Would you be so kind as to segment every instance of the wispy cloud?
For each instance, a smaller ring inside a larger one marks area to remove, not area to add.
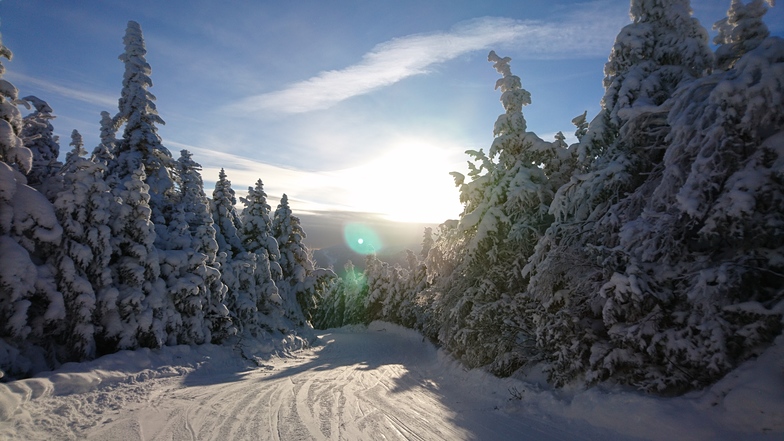
[[[17,72],[8,72],[4,75],[13,82],[30,85],[47,92],[59,95],[63,97],[96,105],[108,108],[116,108],[119,98],[87,90],[77,86],[58,84],[50,81],[37,78]]]
[[[456,160],[451,153],[454,149],[449,150],[415,142],[398,145],[379,158],[348,168],[336,170],[308,171],[279,167],[229,153],[168,141],[167,146],[190,150],[196,161],[203,164],[202,177],[207,184],[205,190],[209,197],[221,167],[225,171],[238,197],[247,194],[247,188],[253,186],[261,178],[273,208],[283,193],[287,194],[294,208],[299,212],[339,212],[359,210],[402,221],[417,221],[440,222],[444,217],[458,215],[460,206],[449,171],[462,168],[463,160]],[[400,212],[402,206],[409,208]],[[414,161],[415,157],[422,160]]]
[[[556,58],[597,55],[606,51],[615,31],[608,33],[605,18],[598,14],[588,14],[584,10],[585,16],[568,18],[568,22],[556,23],[517,20],[505,18],[486,17],[459,23],[449,31],[425,34],[416,34],[398,38],[379,44],[358,63],[340,70],[324,71],[309,79],[292,84],[284,89],[249,97],[232,106],[232,110],[243,112],[273,111],[287,113],[302,113],[314,110],[328,108],[348,98],[368,93],[379,88],[391,85],[411,76],[427,73],[433,65],[447,61],[468,53],[497,46],[504,47],[514,44],[527,56],[538,58]],[[585,15],[591,15],[599,20],[586,19]]]
[[[205,191],[210,197],[215,182],[218,177],[220,169],[223,168],[237,196],[246,195],[248,187],[253,187],[258,179],[262,180],[266,192],[269,196],[273,206],[285,192],[290,199],[299,201],[297,209],[309,211],[336,210],[349,210],[349,205],[345,203],[340,190],[336,188],[328,172],[313,172],[281,167],[265,163],[246,157],[220,151],[211,148],[199,147],[171,141],[165,142],[170,150],[188,149],[194,156],[194,160],[203,165],[202,177],[205,182]],[[322,202],[312,202],[317,199]],[[172,156],[179,157],[178,153]]]

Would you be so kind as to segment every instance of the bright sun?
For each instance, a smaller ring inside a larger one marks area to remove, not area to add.
[[[449,172],[457,170],[462,164],[450,157],[450,151],[419,141],[407,141],[399,143],[378,159],[364,165],[347,170],[341,171],[342,175],[353,182],[351,186],[352,198],[358,210],[381,213],[391,220],[404,222],[440,223],[448,219],[457,217],[462,209],[459,199],[459,193]]]

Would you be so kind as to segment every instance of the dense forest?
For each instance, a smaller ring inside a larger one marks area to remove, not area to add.
[[[349,264],[340,273],[315,267],[299,220],[292,212],[285,194],[273,213],[260,179],[239,202],[225,173],[221,172],[211,198],[205,194],[200,166],[186,150],[175,160],[157,133],[159,123],[141,26],[129,21],[120,58],[125,70],[117,113],[100,114],[100,144],[89,154],[75,130],[63,163],[52,125],[53,109],[41,98],[21,95],[13,85],[0,78],[0,375],[4,381],[121,350],[181,344],[236,344],[241,338],[294,338],[304,330],[383,320],[416,329],[470,367],[482,367],[500,376],[542,367],[556,386],[610,381],[657,393],[676,394],[713,383],[741,362],[760,353],[781,332],[784,295],[784,40],[770,36],[763,19],[769,5],[764,0],[732,0],[726,18],[716,23],[715,51],[711,49],[707,30],[691,15],[689,0],[631,0],[631,23],[620,31],[606,63],[601,111],[590,120],[586,112],[573,119],[578,142],[569,146],[561,132],[550,142],[528,131],[522,109],[532,101],[508,59],[490,51],[488,59],[501,76],[496,83],[504,111],[493,126],[494,138],[487,151],[469,151],[469,174],[452,173],[464,208],[461,217],[424,232],[421,251],[409,253],[405,268],[368,256],[362,273]],[[11,51],[0,44],[0,55],[11,59]]]
[[[158,135],[156,125],[163,124],[148,88],[152,85],[140,24],[130,21],[124,38],[125,52],[119,56],[125,67],[117,114],[101,113],[100,143],[88,157],[80,134],[74,130],[64,164],[58,160],[61,147],[53,135],[53,109],[43,100],[33,96],[20,97],[16,87],[0,79],[0,288],[0,372],[5,379],[24,376],[71,361],[86,360],[123,349],[152,348],[175,344],[236,343],[237,338],[275,336],[292,338],[307,324],[321,290],[335,274],[314,267],[298,217],[293,215],[285,194],[273,213],[260,179],[240,201],[245,207],[238,211],[236,195],[225,173],[221,170],[211,200],[205,195],[200,166],[186,149],[175,160]],[[35,109],[22,118],[20,107]],[[2,55],[10,59],[12,53],[2,46]]]
[[[768,9],[764,1],[732,1],[726,18],[716,23],[715,52],[709,46],[707,31],[692,16],[688,0],[631,1],[631,23],[619,32],[606,64],[601,112],[589,121],[586,113],[575,118],[577,144],[567,145],[562,134],[548,142],[527,131],[522,109],[532,98],[511,70],[510,61],[491,52],[488,58],[501,77],[496,84],[504,110],[494,125],[495,138],[487,151],[469,151],[469,176],[453,173],[464,208],[460,219],[443,223],[436,232],[425,230],[420,253],[409,252],[409,267],[391,266],[369,255],[364,275],[346,267],[347,276],[333,285],[316,314],[316,326],[325,327],[381,319],[415,328],[471,367],[483,367],[500,376],[542,365],[554,385],[611,381],[656,393],[676,394],[713,383],[744,360],[757,355],[781,332],[784,294],[784,40],[770,36],[762,17]]]

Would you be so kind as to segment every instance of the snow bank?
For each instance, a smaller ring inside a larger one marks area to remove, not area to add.
[[[190,346],[184,345],[164,347],[160,349],[140,349],[133,351],[122,351],[82,363],[66,363],[54,372],[42,372],[32,378],[0,384],[0,422],[10,420],[18,408],[27,401],[84,393],[121,384],[135,384],[158,378],[183,377],[197,371],[202,375],[218,373],[248,371],[263,365],[263,361],[275,357],[285,357],[293,351],[303,349],[307,344],[303,338],[288,335],[279,338],[253,339],[236,339],[235,344]]]
[[[177,433],[178,423],[191,424],[206,434],[225,429],[245,440],[260,436],[253,428],[276,420],[280,430],[297,426],[288,413],[293,410],[313,434],[343,422],[360,432],[342,432],[365,436],[387,426],[387,411],[396,414],[402,427],[437,427],[443,433],[464,433],[455,439],[473,439],[480,434],[503,434],[502,439],[531,439],[778,440],[784,438],[784,337],[779,337],[768,351],[748,362],[709,389],[676,398],[653,397],[620,387],[554,389],[547,385],[541,372],[534,368],[523,377],[500,379],[480,369],[470,370],[416,332],[387,322],[374,322],[366,326],[357,325],[323,331],[322,347],[278,360],[268,360],[276,354],[284,355],[305,341],[297,338],[236,339],[233,346],[176,346],[153,350],[123,351],[88,362],[66,364],[54,372],[43,373],[36,377],[0,385],[0,437],[27,439],[65,439],[82,433],[103,438],[109,434],[141,436],[136,424],[144,424],[149,433]],[[253,408],[253,419],[247,414],[226,421],[212,412],[218,404],[232,414],[237,409]],[[352,414],[361,403],[368,415]],[[338,429],[331,433],[326,439],[338,439]],[[409,406],[418,406],[412,418]],[[323,411],[332,416],[322,422]],[[212,427],[220,420],[226,427]],[[209,414],[196,416],[201,410]]]
[[[784,434],[784,336],[779,336],[773,346],[756,359],[748,361],[709,389],[674,398],[668,398],[645,395],[629,388],[615,387],[594,387],[590,389],[554,389],[546,384],[544,374],[534,369],[522,378],[498,378],[480,369],[468,370],[447,353],[428,344],[437,354],[438,369],[453,382],[472,386],[477,398],[490,396],[496,398],[498,408],[507,413],[548,418],[555,416],[580,421],[626,436],[653,440],[780,439]],[[412,342],[422,341],[423,337],[418,332],[385,322],[373,322],[366,328],[370,332],[387,332],[394,333]]]

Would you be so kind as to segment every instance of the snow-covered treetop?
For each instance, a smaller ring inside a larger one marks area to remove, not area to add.
[[[696,78],[713,65],[713,54],[708,45],[708,33],[693,16],[689,0],[631,0],[630,15],[633,23],[624,27],[617,37],[608,61],[605,66],[605,87],[610,89],[617,76],[622,75],[634,66],[648,61],[656,66],[680,66],[687,69],[690,75]],[[605,102],[606,108],[612,108],[615,102]]]
[[[192,153],[185,149],[180,151],[181,155],[178,161],[182,178],[182,187],[183,189],[192,187],[195,188],[203,187],[203,180],[198,172],[202,171],[202,166],[193,159]],[[189,172],[194,171],[197,173],[189,173],[186,179],[185,171]],[[194,185],[188,185],[192,183]]]
[[[114,157],[115,149],[117,141],[115,137],[117,128],[113,119],[107,111],[101,111],[100,132],[100,137],[101,143],[94,149],[91,160],[95,162],[99,162],[106,166]]]
[[[71,135],[71,143],[68,144],[73,147],[75,151],[81,151],[84,153],[80,153],[79,156],[83,156],[85,153],[83,148],[84,144],[83,139],[80,133],[74,128]]]
[[[234,190],[231,187],[231,183],[228,179],[224,169],[221,168],[218,181],[216,182],[211,203],[211,211],[214,222],[214,227],[216,231],[216,239],[221,252],[226,252],[229,257],[236,256],[246,251],[242,243],[239,233],[242,226],[241,221],[236,211],[235,206],[237,202]]]
[[[121,119],[129,117],[135,107],[142,105],[150,106],[154,112],[155,105],[144,101],[156,99],[146,89],[153,85],[149,76],[151,72],[151,67],[147,62],[145,56],[147,52],[140,25],[134,21],[129,21],[123,41],[126,51],[117,58],[126,65],[123,82],[123,95],[119,102],[120,112],[118,116]],[[140,96],[126,96],[126,91],[142,94]],[[140,102],[134,102],[131,97],[141,98]],[[164,124],[162,120],[157,122]]]
[[[768,26],[761,20],[767,11],[767,5],[773,6],[774,0],[752,0],[749,4],[745,4],[740,0],[733,0],[725,18],[716,22],[712,27],[719,32],[714,39],[715,44],[720,45],[716,51],[716,64],[719,69],[728,69],[744,54],[756,48],[769,34]]]
[[[44,114],[52,114],[53,110],[46,101],[43,100],[31,95],[22,98],[23,100],[28,102],[33,105],[36,110],[36,112]]]
[[[691,16],[692,11],[688,0],[632,0],[630,10],[632,23],[624,27],[617,36],[604,70],[605,76],[603,82],[605,93],[602,99],[602,112],[593,120],[582,138],[578,152],[582,164],[588,164],[604,152],[615,142],[623,125],[642,113],[650,112],[668,100],[680,83],[704,76],[714,65],[714,56],[709,46],[707,30],[700,25],[699,21]]]
[[[138,143],[144,141],[160,144],[160,139],[154,126],[155,123],[165,124],[163,120],[158,116],[156,108],[153,102],[156,98],[147,89],[153,85],[150,78],[151,68],[145,59],[146,49],[140,25],[134,21],[129,21],[123,41],[125,46],[125,52],[118,57],[125,65],[122,94],[119,100],[119,112],[115,118],[114,125],[118,126],[124,122],[127,124],[125,134],[126,138],[133,135],[132,130],[140,130],[139,124],[147,123],[150,134],[155,136],[151,140],[149,135],[141,139],[132,138],[132,142]]]
[[[80,133],[74,128],[71,135],[71,142],[69,145],[74,149],[66,154],[66,168],[77,159],[82,157],[87,154],[86,150],[83,148],[84,144],[83,139]]]
[[[116,142],[116,134],[117,128],[116,123],[111,116],[108,111],[101,111],[100,132],[100,140],[104,145],[113,147]]]
[[[153,85],[150,78],[151,68],[145,58],[146,50],[140,26],[137,22],[130,21],[123,39],[126,51],[118,57],[125,65],[122,94],[119,103],[119,111],[113,122],[113,127],[118,127],[125,123],[123,137],[116,147],[117,166],[111,171],[120,178],[134,172],[137,162],[143,163],[147,178],[146,183],[150,187],[151,204],[156,222],[161,222],[162,208],[176,191],[174,171],[176,164],[169,151],[164,147],[158,134],[156,124],[165,124],[158,114],[154,103],[155,97],[147,89]]]
[[[249,187],[247,197],[241,199],[245,206],[243,214],[243,229],[242,233],[244,246],[250,252],[259,252],[265,249],[270,259],[275,261],[279,256],[279,251],[277,243],[272,234],[272,222],[270,216],[271,208],[267,201],[267,195],[263,188],[263,182],[259,178],[256,183],[255,187]]]
[[[577,129],[575,132],[575,138],[576,136],[579,142],[587,132],[589,125],[587,121],[587,109],[584,113],[572,119],[572,123]]]
[[[23,127],[23,121],[15,102],[18,97],[18,90],[9,82],[1,78],[6,69],[0,61],[0,160],[18,168],[23,173],[28,173],[32,166],[32,153],[24,144],[20,137]],[[2,39],[0,35],[0,59],[4,57],[9,60],[14,56],[11,51],[2,44]]]
[[[529,92],[522,88],[520,78],[512,74],[509,64],[512,58],[508,57],[500,58],[494,51],[490,51],[488,57],[488,61],[494,63],[493,67],[502,75],[501,79],[497,80],[495,87],[496,90],[500,89],[502,93],[500,99],[508,116],[522,111],[522,107],[531,104],[531,97]],[[526,128],[524,124],[522,127],[515,128],[524,132]]]
[[[31,150],[33,157],[32,167],[27,177],[29,185],[38,188],[46,180],[57,172],[61,165],[58,161],[60,147],[54,134],[54,129],[50,121],[55,119],[51,106],[45,101],[34,96],[26,96],[21,100],[33,105],[36,111],[24,117],[21,137],[26,147]]]
[[[237,202],[234,190],[231,187],[231,181],[228,180],[224,169],[222,167],[219,173],[219,178],[216,184],[213,194],[213,200],[224,199],[228,200],[231,206],[235,206]]]
[[[511,144],[519,145],[518,141],[509,138],[525,133],[527,124],[522,113],[522,107],[531,103],[531,97],[529,92],[522,88],[520,78],[512,73],[509,63],[512,59],[508,57],[499,57],[494,51],[489,52],[488,61],[492,63],[497,72],[501,74],[502,78],[498,79],[495,86],[496,90],[500,89],[502,93],[500,99],[506,112],[499,116],[494,126],[493,133],[497,138],[489,150],[489,157],[493,158],[507,148]],[[517,147],[514,152],[508,152],[515,157]]]

